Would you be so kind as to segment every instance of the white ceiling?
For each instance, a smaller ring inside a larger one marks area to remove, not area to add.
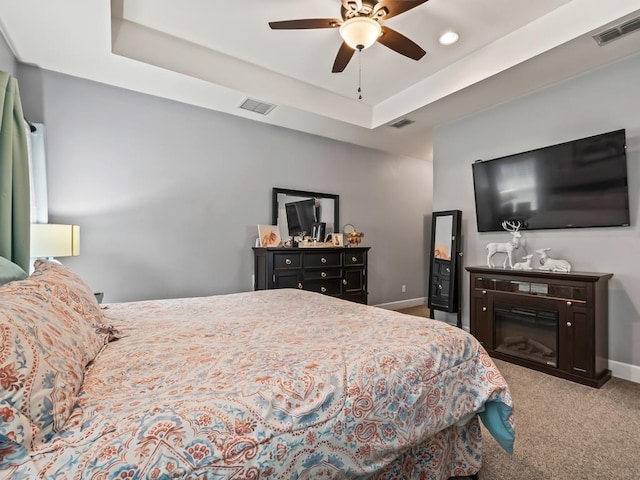
[[[431,159],[431,127],[523,94],[640,51],[640,31],[599,48],[591,35],[640,14],[640,0],[432,0],[386,21],[386,25],[418,43],[428,53],[417,62],[378,44],[354,56],[343,73],[330,73],[341,39],[337,29],[270,30],[268,21],[308,18],[340,18],[340,0],[116,0],[99,2],[82,0],[21,0],[0,3],[0,27],[18,60],[50,70],[168,98],[264,122],[418,158]],[[266,117],[237,108],[247,96],[278,105]],[[437,42],[439,35],[449,29],[459,32],[461,41],[447,48]],[[387,124],[404,116],[416,122],[402,129],[390,128]],[[363,100],[357,98],[359,59],[361,63]]]

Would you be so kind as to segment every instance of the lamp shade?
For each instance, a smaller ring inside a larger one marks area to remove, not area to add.
[[[381,32],[381,25],[376,21],[367,17],[354,17],[345,21],[340,28],[340,34],[344,40],[351,48],[361,50],[368,48],[375,43]]]
[[[80,254],[80,227],[76,225],[52,224],[31,224],[30,257],[35,258],[64,257],[69,256],[76,256]]]

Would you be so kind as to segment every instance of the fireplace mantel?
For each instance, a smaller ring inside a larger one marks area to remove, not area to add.
[[[491,356],[590,386],[599,388],[612,376],[608,368],[608,281],[613,275],[609,273],[575,272],[565,273],[534,270],[517,271],[483,267],[465,267],[470,273],[470,331],[482,344]],[[536,334],[535,321],[540,321],[540,333]]]

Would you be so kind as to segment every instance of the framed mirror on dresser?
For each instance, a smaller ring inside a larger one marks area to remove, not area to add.
[[[334,194],[288,189],[274,187],[272,194],[272,224],[279,227],[281,239],[285,239],[303,232],[313,237],[322,242],[326,234],[339,232],[339,195]]]
[[[457,325],[461,327],[460,302],[460,285],[461,245],[460,237],[461,227],[461,210],[450,210],[448,211],[433,212],[432,223],[431,247],[429,264],[430,270],[428,304],[432,318],[435,318],[432,311],[436,310],[458,314]]]

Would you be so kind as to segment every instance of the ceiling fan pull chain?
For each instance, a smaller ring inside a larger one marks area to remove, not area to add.
[[[358,49],[358,61],[359,65],[358,80],[358,88],[359,100],[362,100],[362,96],[361,91],[362,93],[361,84],[362,71],[361,64],[361,60],[362,48]]]

